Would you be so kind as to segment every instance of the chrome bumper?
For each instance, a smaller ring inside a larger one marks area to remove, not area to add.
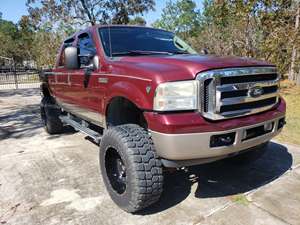
[[[178,134],[170,134],[151,131],[151,135],[158,155],[163,158],[169,160],[188,160],[203,159],[216,158],[216,159],[223,158],[232,154],[261,144],[268,141],[278,134],[281,131],[282,127],[278,129],[279,120],[284,118],[284,115],[281,115],[280,117],[250,126],[242,127],[230,130],[217,132],[196,133]],[[215,147],[210,147],[211,140],[211,136],[231,133],[235,132],[235,139],[232,145],[227,146]],[[273,127],[271,131],[262,135],[244,140],[245,132],[252,128],[259,127],[269,123],[273,123]]]

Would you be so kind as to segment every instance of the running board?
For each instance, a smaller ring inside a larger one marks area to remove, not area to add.
[[[78,122],[74,120],[73,120],[71,116],[59,116],[60,120],[64,123],[71,126],[72,127],[76,130],[81,132],[92,138],[97,144],[99,144],[101,140],[101,135],[95,131],[91,129],[86,126],[82,125]],[[84,124],[85,120],[83,123]]]

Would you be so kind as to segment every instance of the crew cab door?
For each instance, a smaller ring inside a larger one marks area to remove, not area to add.
[[[66,40],[65,40],[62,46],[61,45],[60,53],[58,57],[58,61],[55,68],[52,71],[48,77],[48,81],[50,85],[51,90],[53,94],[59,102],[67,102],[68,100],[68,92],[70,87],[69,72],[70,72],[65,66],[65,58],[64,51],[66,47],[71,46],[75,40],[74,38],[70,38]]]
[[[77,48],[78,46],[78,56],[80,68],[70,73],[70,80],[71,86],[69,96],[72,100],[73,104],[72,112],[77,115],[83,118],[99,125],[102,125],[103,117],[100,113],[100,109],[101,99],[103,99],[103,95],[101,91],[95,90],[95,84],[94,84],[97,71],[91,68],[92,60],[97,54],[96,48],[90,33],[88,32],[83,32],[78,35]]]

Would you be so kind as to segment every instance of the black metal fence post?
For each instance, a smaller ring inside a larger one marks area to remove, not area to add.
[[[39,76],[39,72],[37,69],[33,68],[23,67],[18,67],[13,65],[10,67],[0,66],[0,90],[14,89],[35,88],[39,88],[40,81]]]
[[[16,89],[18,89],[18,81],[16,69],[15,62],[13,65],[13,70],[15,85]]]

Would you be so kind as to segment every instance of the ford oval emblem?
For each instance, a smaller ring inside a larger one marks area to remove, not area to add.
[[[257,87],[253,87],[249,89],[248,95],[255,98],[258,97],[260,97],[264,92],[263,88],[261,87],[255,86]]]

